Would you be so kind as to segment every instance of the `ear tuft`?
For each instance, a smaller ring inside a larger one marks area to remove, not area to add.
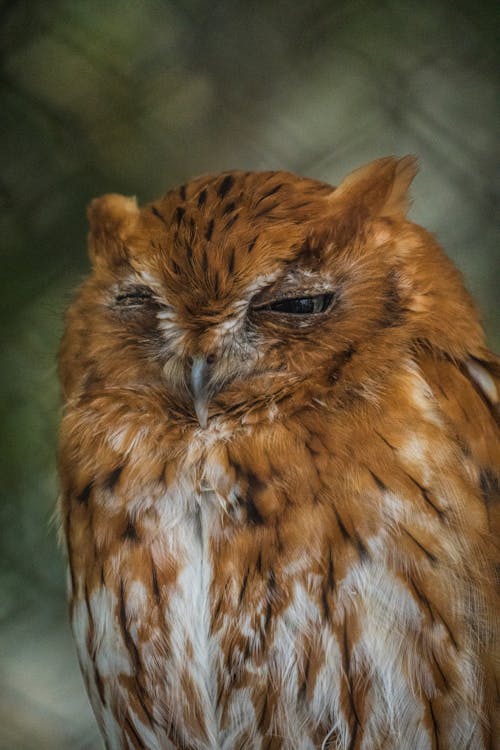
[[[418,170],[417,158],[413,156],[406,156],[399,159],[395,157],[387,157],[376,160],[356,170],[347,176],[336,190],[332,193],[330,198],[332,206],[339,206],[340,210],[359,209],[368,217],[375,218],[404,216],[409,208],[409,198],[408,193],[409,187]]]
[[[87,210],[87,215],[89,220],[91,232],[100,231],[120,232],[121,227],[137,217],[139,211],[135,197],[128,197],[117,194],[108,194],[92,200]]]
[[[410,205],[409,189],[412,182],[418,172],[418,161],[416,157],[412,155],[408,155],[395,162],[394,173],[391,188],[386,198],[381,216],[389,216],[406,215]]]
[[[90,258],[93,264],[104,262],[115,262],[126,257],[126,241],[136,223],[139,216],[139,209],[135,197],[127,197],[117,194],[108,194],[92,200],[87,210],[90,229],[88,240]]]

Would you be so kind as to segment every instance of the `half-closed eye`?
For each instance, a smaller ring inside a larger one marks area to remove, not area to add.
[[[333,299],[333,292],[307,297],[286,298],[273,301],[257,308],[260,311],[267,311],[285,314],[299,315],[323,313],[328,309]]]

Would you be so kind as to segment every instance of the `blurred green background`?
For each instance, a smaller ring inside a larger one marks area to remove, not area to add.
[[[228,0],[44,1],[7,0],[0,3],[2,164],[0,179],[2,252],[1,277],[1,370],[2,499],[0,509],[0,747],[4,750],[93,750],[101,747],[84,693],[66,622],[64,571],[52,517],[57,488],[54,464],[55,437],[59,411],[55,360],[64,309],[87,269],[85,208],[91,197],[110,191],[137,195],[140,201],[150,200],[193,175],[236,167],[252,169],[284,168],[335,183],[348,171],[378,155],[414,153],[420,157],[422,170],[415,184],[413,217],[434,231],[465,274],[468,285],[478,300],[492,344],[498,346],[498,255],[494,219],[498,172],[496,133],[498,126],[498,19],[489,3],[392,0],[234,2]]]

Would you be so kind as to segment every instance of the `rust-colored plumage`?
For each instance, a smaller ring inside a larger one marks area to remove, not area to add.
[[[379,160],[351,174],[338,188],[283,172],[237,172],[199,178],[140,210],[134,200],[111,194],[91,203],[89,249],[94,269],[68,312],[60,369],[65,408],[60,440],[61,514],[68,554],[71,620],[87,690],[108,748],[216,750],[360,750],[448,750],[493,748],[499,736],[498,535],[500,520],[499,362],[486,347],[476,311],[458,272],[426,231],[406,219],[407,191],[416,169],[413,158]]]

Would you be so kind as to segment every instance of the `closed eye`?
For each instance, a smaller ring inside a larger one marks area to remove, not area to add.
[[[257,308],[260,311],[268,311],[285,314],[300,315],[323,313],[328,309],[334,297],[333,292],[324,294],[306,297],[287,298],[273,301],[261,307]]]
[[[153,293],[148,287],[132,287],[119,292],[115,297],[115,303],[122,306],[138,306],[152,300],[153,298]]]

